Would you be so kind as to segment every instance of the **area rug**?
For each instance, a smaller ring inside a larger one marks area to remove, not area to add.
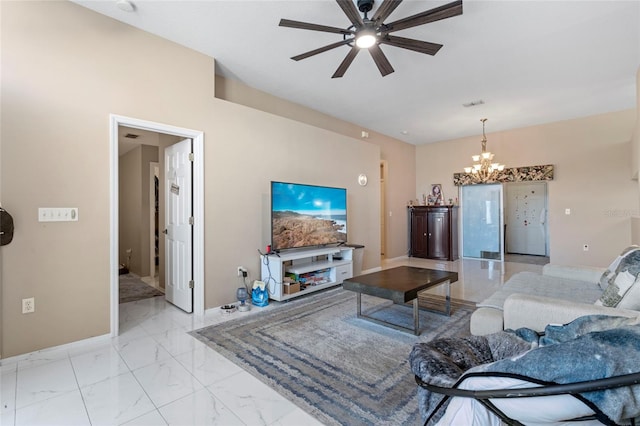
[[[140,280],[140,278],[133,274],[130,273],[119,276],[119,303],[125,303],[164,295],[162,292]]]
[[[453,304],[451,317],[420,311],[421,335],[417,336],[356,318],[356,297],[354,293],[339,288],[293,300],[276,308],[194,331],[191,334],[261,380],[326,425],[392,425],[421,424],[416,395],[416,384],[408,363],[409,354],[415,342],[426,341],[441,337],[463,336],[469,334],[469,319],[475,304],[459,301]],[[363,308],[376,318],[412,327],[412,309],[378,298],[363,296]]]

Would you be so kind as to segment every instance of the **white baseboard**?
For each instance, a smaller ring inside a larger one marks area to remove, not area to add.
[[[409,259],[409,256],[405,255],[394,258],[386,259],[385,260],[386,262],[390,262],[401,261]]]
[[[63,350],[76,349],[91,346],[108,340],[111,338],[110,334],[106,334],[89,338],[65,344],[34,351],[29,353],[18,355],[0,360],[0,365],[5,365],[31,359],[35,357],[36,359],[40,355],[46,356],[47,352],[53,352]]]

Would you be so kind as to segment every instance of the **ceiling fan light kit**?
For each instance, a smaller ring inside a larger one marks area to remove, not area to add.
[[[458,0],[387,24],[383,23],[395,9],[401,4],[402,0],[383,0],[370,20],[367,15],[373,8],[374,0],[357,0],[358,10],[352,0],[335,0],[353,25],[346,29],[285,19],[281,19],[279,26],[293,28],[333,33],[342,35],[343,40],[294,56],[290,59],[298,61],[333,49],[345,45],[350,45],[351,49],[331,78],[339,78],[343,76],[361,49],[367,49],[383,77],[395,71],[380,47],[381,44],[397,47],[425,54],[434,55],[441,49],[441,44],[428,42],[391,35],[394,32],[457,16],[462,14],[462,0]],[[359,10],[364,16],[360,15]]]
[[[375,32],[371,30],[362,30],[356,37],[356,44],[359,48],[363,48],[367,49],[374,45],[377,41]]]

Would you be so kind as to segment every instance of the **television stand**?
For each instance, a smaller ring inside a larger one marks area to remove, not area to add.
[[[312,249],[304,249],[261,255],[261,278],[267,285],[271,300],[283,301],[338,285],[353,276],[353,248],[343,246]]]

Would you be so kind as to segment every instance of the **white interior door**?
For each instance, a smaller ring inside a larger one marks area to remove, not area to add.
[[[511,183],[506,185],[506,213],[505,217],[506,225],[506,253],[513,253],[546,256],[547,229],[546,188],[546,182],[527,182],[525,183]]]
[[[166,300],[187,312],[193,312],[193,272],[192,255],[193,249],[192,214],[192,163],[191,159],[192,147],[192,139],[186,139],[166,148],[164,156],[165,168],[165,237],[166,241],[165,250],[165,265],[166,270],[165,281],[165,294]]]

